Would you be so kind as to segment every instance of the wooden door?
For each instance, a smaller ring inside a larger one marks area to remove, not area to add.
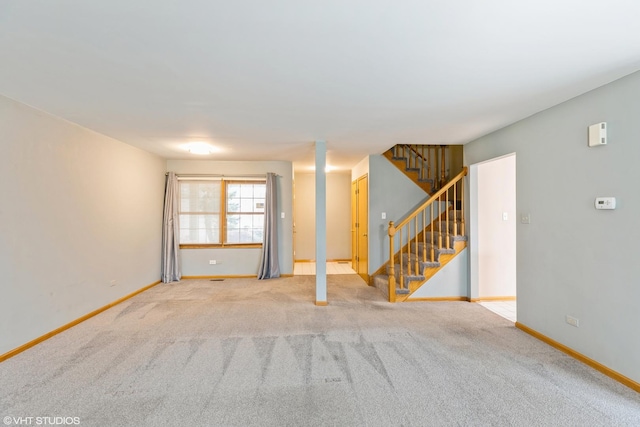
[[[354,269],[365,281],[369,282],[368,267],[368,176],[364,175],[352,183],[352,264]]]
[[[357,271],[357,247],[358,243],[357,238],[357,180],[352,182],[351,187],[351,231],[352,267],[354,271]]]

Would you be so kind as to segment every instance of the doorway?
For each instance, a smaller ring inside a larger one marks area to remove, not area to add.
[[[350,236],[351,224],[350,220],[351,176],[350,172],[337,172],[326,173],[326,190],[328,195],[326,203],[326,242],[327,274],[356,274],[351,269],[351,243]],[[316,212],[315,197],[316,191],[315,172],[304,172],[296,171],[294,175],[295,202],[294,207],[294,275],[315,275],[316,269],[316,260],[315,247],[316,231],[315,218]]]
[[[470,166],[470,236],[474,236],[470,241],[470,296],[472,301],[480,302],[488,308],[503,316],[515,321],[517,289],[516,282],[516,153],[507,155]]]
[[[366,174],[352,182],[352,189],[351,200],[352,212],[351,216],[352,222],[351,226],[352,234],[352,268],[369,284],[368,263],[368,175]]]

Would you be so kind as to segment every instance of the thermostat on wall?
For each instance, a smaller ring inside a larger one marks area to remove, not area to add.
[[[599,197],[595,199],[595,208],[598,209],[608,209],[612,210],[616,208],[616,198],[614,197]]]

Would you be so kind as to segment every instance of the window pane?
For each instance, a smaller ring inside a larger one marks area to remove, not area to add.
[[[240,204],[240,212],[253,212],[253,199],[241,199]]]
[[[241,196],[239,197],[246,198],[253,198],[253,184],[241,184]]]
[[[240,216],[238,215],[227,215],[226,220],[226,225],[227,229],[237,229],[239,228],[240,220]]]
[[[227,229],[227,237],[226,242],[229,243],[240,243],[240,230],[238,229]]]
[[[226,230],[227,230],[225,243],[262,243],[262,239],[264,223],[265,183],[261,182],[227,182],[226,219]]]
[[[240,199],[232,199],[234,200],[229,200],[227,204],[227,212],[241,212],[240,205]]]
[[[252,215],[242,215],[240,218],[240,228],[245,229],[249,228],[253,228],[253,220]]]
[[[180,243],[187,244],[221,244],[220,227],[221,181],[179,181],[179,188],[180,194],[179,213]]]
[[[252,230],[250,229],[242,229],[244,230],[240,230],[240,243],[253,243],[252,236]]]
[[[266,195],[266,184],[255,184],[254,187],[254,197],[256,198],[260,198],[264,199]]]
[[[183,215],[185,214],[179,216],[180,229],[180,243],[186,244],[190,243],[197,244],[209,243],[211,244],[220,243],[219,228],[219,215],[207,214],[197,215],[199,214]]]
[[[206,212],[217,213],[220,209],[221,182],[215,181],[199,182],[185,181],[179,183],[180,189],[180,212]]]
[[[263,215],[241,214],[243,215],[227,215],[227,238],[226,243],[262,243],[263,227],[264,218]]]
[[[233,184],[229,183],[228,185],[227,183],[227,199],[239,199],[240,197],[240,188],[241,184]]]
[[[254,203],[253,208],[254,206],[253,212],[264,212],[265,204],[265,199],[261,199],[258,198],[254,199]]]

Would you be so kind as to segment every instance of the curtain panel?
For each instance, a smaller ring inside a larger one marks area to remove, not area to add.
[[[179,247],[179,232],[178,209],[179,198],[178,183],[177,177],[174,172],[169,172],[166,178],[164,212],[163,222],[162,247],[161,280],[165,283],[181,280],[181,271]]]
[[[263,243],[263,247],[259,266],[258,277],[260,280],[280,277],[278,254],[277,221],[277,174],[269,172],[266,176],[266,192]]]

